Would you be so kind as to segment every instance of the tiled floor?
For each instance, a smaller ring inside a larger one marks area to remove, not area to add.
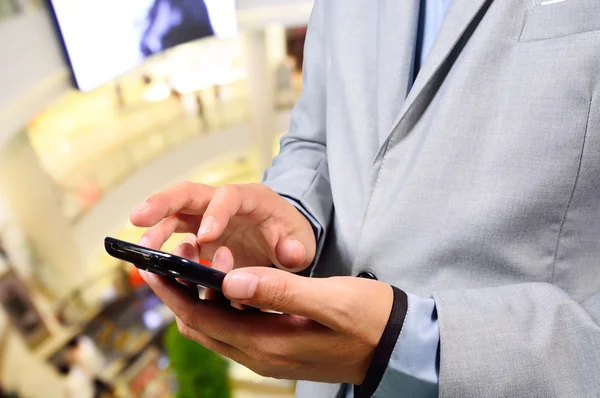
[[[294,396],[293,392],[285,393],[267,393],[259,391],[236,390],[234,394],[234,398],[293,398]]]

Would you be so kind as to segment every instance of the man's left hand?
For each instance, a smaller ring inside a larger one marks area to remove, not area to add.
[[[393,301],[393,291],[390,286],[377,281],[353,277],[336,277],[323,279],[307,278],[272,268],[257,267],[240,269],[229,272],[223,284],[224,295],[234,303],[282,313],[243,311],[207,300],[200,300],[179,283],[147,273],[143,275],[149,285],[166,305],[175,313],[180,333],[213,351],[228,357],[261,375],[274,378],[336,383],[362,384],[374,353],[389,319]],[[220,261],[233,262],[228,249],[221,247]],[[234,264],[216,264],[221,269],[231,269]]]

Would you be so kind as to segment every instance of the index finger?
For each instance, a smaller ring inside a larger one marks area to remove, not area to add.
[[[188,182],[183,182],[174,185],[159,193],[152,196],[146,200],[144,204],[132,212],[130,219],[132,224],[139,227],[150,227],[155,225],[160,221],[175,214],[180,213],[195,215],[202,215],[208,206],[216,189],[206,185]]]

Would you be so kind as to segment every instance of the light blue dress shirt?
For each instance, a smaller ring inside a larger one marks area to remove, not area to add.
[[[439,371],[439,348],[440,334],[435,303],[432,298],[421,298],[408,293],[408,309],[402,330],[380,384],[374,395],[377,398],[392,397],[405,398],[438,397]],[[417,38],[413,81],[427,58],[434,44],[436,38],[450,6],[452,0],[421,0],[419,28]],[[303,213],[312,224],[316,232],[317,240],[322,236],[323,227],[298,203],[290,198],[286,198]],[[352,397],[353,391],[350,387],[347,392],[347,397]]]
[[[417,48],[418,60],[417,70],[425,63],[426,59],[430,52],[451,4],[452,0],[421,0],[420,19],[419,34],[417,38]]]

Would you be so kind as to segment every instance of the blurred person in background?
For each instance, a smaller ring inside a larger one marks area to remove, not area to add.
[[[147,27],[142,37],[140,48],[143,55],[148,56],[159,53],[169,48],[191,41],[210,36],[214,34],[207,7],[203,0],[155,0],[150,9],[147,16]]]
[[[2,269],[1,265],[4,263],[8,264],[9,262],[9,257],[7,252],[5,248],[2,236],[0,236],[0,269]]]
[[[277,105],[281,107],[285,107],[293,105],[294,100],[293,81],[294,73],[296,68],[295,59],[290,56],[286,56],[286,58],[280,63],[276,69],[276,96],[278,104]]]
[[[65,398],[95,398],[95,390],[93,380],[88,373],[78,366],[73,366],[67,363],[65,363],[58,366],[58,373],[64,378],[65,394]]]
[[[215,102],[218,106],[219,105],[222,103],[222,89],[220,84],[214,84],[213,87],[213,91]]]
[[[108,394],[112,394],[114,388],[102,379],[101,374],[106,364],[105,359],[90,337],[86,336],[80,335],[72,339],[67,344],[67,360],[70,369],[74,371],[78,379],[80,370],[88,375],[93,385],[96,396]]]
[[[139,244],[157,249],[175,232],[188,234],[174,252],[193,260],[212,259],[212,267],[228,273],[222,285],[225,296],[234,303],[273,310],[285,315],[235,310],[193,296],[175,281],[142,272],[153,291],[174,311],[181,334],[266,376],[298,380],[297,398],[372,397],[600,397],[600,18],[600,4],[597,0],[529,1],[469,0],[316,0],[306,40],[303,91],[293,111],[290,129],[262,184],[237,184],[219,188],[183,182],[150,197],[130,216],[134,225],[148,228]]]
[[[19,398],[19,395],[15,392],[10,392],[6,390],[2,384],[0,384],[0,398]]]
[[[206,115],[204,102],[203,100],[201,91],[198,91],[194,93],[194,95],[197,115],[201,122],[204,130],[208,130],[209,126],[208,125],[208,121]]]
[[[117,108],[123,110],[126,106],[125,95],[124,95],[122,83],[118,82],[117,82],[115,86],[115,94],[117,101]]]

